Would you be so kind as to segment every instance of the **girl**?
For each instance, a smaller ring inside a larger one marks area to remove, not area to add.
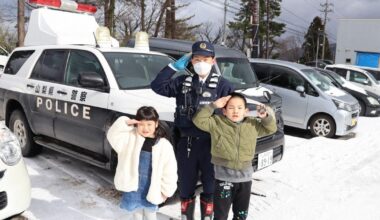
[[[176,190],[177,186],[177,169],[176,160],[172,145],[165,137],[166,133],[159,123],[159,117],[155,109],[151,107],[144,106],[138,109],[135,119],[130,119],[126,116],[122,116],[117,119],[110,128],[107,134],[107,138],[110,144],[118,155],[118,163],[114,180],[116,189],[123,192],[120,207],[128,211],[128,219],[132,219],[137,220],[145,218],[149,220],[155,220],[159,204],[164,202],[166,198],[172,196]]]

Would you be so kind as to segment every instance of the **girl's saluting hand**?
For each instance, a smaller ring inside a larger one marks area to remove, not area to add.
[[[140,123],[140,121],[133,119],[128,119],[130,120],[126,120],[127,125],[136,125]]]

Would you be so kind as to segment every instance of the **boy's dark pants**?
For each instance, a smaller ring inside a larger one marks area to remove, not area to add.
[[[229,211],[232,203],[233,214],[234,212],[233,220],[243,220],[247,218],[250,198],[252,181],[238,183],[234,183],[225,181],[215,180],[214,203],[214,220],[227,220]]]

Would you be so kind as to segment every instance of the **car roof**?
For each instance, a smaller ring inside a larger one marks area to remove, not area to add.
[[[293,62],[286,61],[280,60],[269,59],[253,58],[249,58],[249,61],[255,63],[262,63],[275,64],[288,67],[290,68],[302,70],[300,69],[313,69],[313,67],[308,66],[301,64]]]
[[[180,56],[186,53],[191,52],[192,45],[195,41],[182,40],[162,38],[157,38],[151,37],[153,38],[149,38],[149,47],[154,51],[158,50],[163,53],[171,54]],[[216,57],[228,57],[247,58],[245,54],[242,52],[238,50],[220,45],[214,44],[215,54]],[[128,43],[127,45],[129,46],[134,43],[135,39],[131,39]]]
[[[341,68],[354,70],[360,72],[367,72],[362,69],[358,67],[353,65],[343,64],[331,64],[333,65],[328,65],[325,67],[332,67]]]
[[[36,46],[29,46],[19,47],[15,48],[15,51],[30,50],[35,50],[56,49],[76,49],[81,50],[86,49],[86,50],[90,49],[98,50],[102,52],[117,52],[134,53],[149,54],[167,56],[166,54],[161,53],[153,51],[141,50],[129,47],[100,47],[100,48],[90,45],[38,45]]]
[[[372,70],[376,71],[380,71],[380,68],[371,67],[365,66],[357,66],[358,68]]]

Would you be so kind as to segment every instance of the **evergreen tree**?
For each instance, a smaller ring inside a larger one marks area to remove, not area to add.
[[[317,51],[318,53],[318,57],[317,59],[320,59],[322,55],[323,33],[323,26],[321,18],[317,16],[313,20],[310,25],[306,34],[304,37],[304,43],[302,44],[303,54],[300,61],[303,63],[305,62],[312,61],[316,60]],[[325,46],[325,59],[331,59],[332,55],[329,46],[329,41],[327,36],[326,35]]]
[[[277,43],[275,38],[280,36],[284,32],[285,24],[274,21],[275,18],[281,14],[281,8],[280,4],[282,0],[259,0],[260,7],[259,18],[259,30],[258,34],[260,45],[260,57],[265,57],[266,51],[266,42],[268,38],[268,53],[271,57],[272,50],[276,47]],[[250,23],[250,18],[252,14],[253,10],[252,0],[241,0],[241,7],[239,11],[234,19],[234,22],[229,22],[229,27],[234,35],[233,37],[229,36],[230,42],[237,42],[233,38],[237,38],[242,39],[238,43],[239,48],[244,52],[245,48],[250,46],[247,39],[252,38],[253,36],[252,26]],[[268,2],[269,14],[267,14],[267,4]],[[228,45],[231,46],[237,46],[235,45]]]

